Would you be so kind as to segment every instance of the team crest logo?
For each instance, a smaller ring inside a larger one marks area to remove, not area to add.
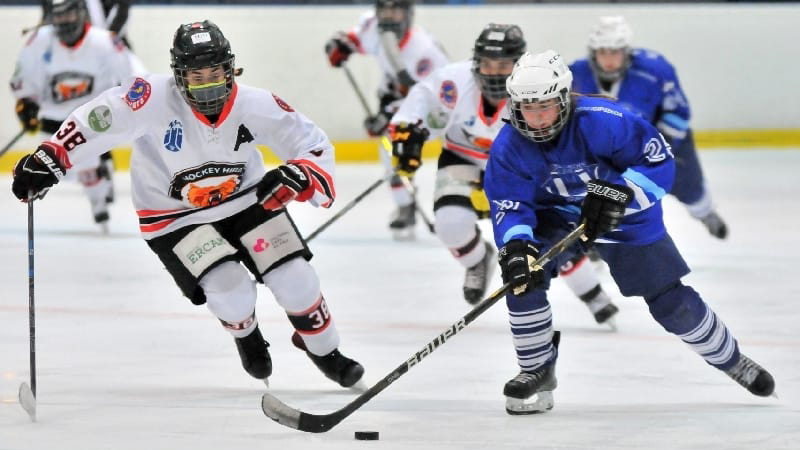
[[[445,80],[442,84],[440,88],[439,97],[442,103],[449,108],[454,108],[456,104],[458,96],[457,88],[454,82],[450,80]]]
[[[196,208],[215,206],[225,201],[239,189],[245,170],[245,163],[234,163],[211,162],[184,170],[174,175],[170,186],[169,193],[171,197],[185,202]]]
[[[431,60],[427,58],[424,58],[417,62],[416,71],[417,75],[421,78],[429,74],[432,68],[432,64]]]
[[[173,152],[177,152],[181,150],[182,146],[183,132],[182,123],[178,120],[174,120],[169,123],[169,125],[164,137],[163,143],[166,150]]]
[[[112,114],[110,109],[104,105],[100,105],[91,110],[88,116],[88,122],[91,129],[97,132],[104,132],[110,128],[112,123]]]
[[[53,76],[50,82],[51,94],[54,103],[62,103],[70,100],[87,96],[91,94],[93,90],[93,76],[89,74],[78,72],[62,72]]]
[[[123,98],[133,111],[136,111],[145,105],[149,98],[151,93],[151,85],[146,80],[137,77],[134,81],[125,97]]]

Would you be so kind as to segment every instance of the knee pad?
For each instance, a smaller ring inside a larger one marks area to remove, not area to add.
[[[256,324],[254,314],[256,299],[256,289],[255,282],[251,279],[248,270],[237,262],[227,261],[214,268],[201,278],[199,284],[205,294],[207,306],[212,313],[223,322],[224,326],[233,332],[240,331],[249,333],[250,328]]]
[[[264,283],[272,292],[278,304],[286,310],[289,314],[302,312],[313,306],[320,296],[320,284],[318,276],[311,265],[304,258],[294,258],[280,265],[269,272],[264,277]]]
[[[476,214],[473,210],[461,206],[451,205],[447,205],[437,209],[435,213],[435,231],[437,236],[448,248],[455,249],[460,248],[466,245],[476,237],[476,225],[478,218]]]
[[[678,282],[655,296],[651,298],[645,298],[652,316],[660,324],[669,332],[675,334],[684,334],[696,329],[707,314],[707,306],[695,290]]]

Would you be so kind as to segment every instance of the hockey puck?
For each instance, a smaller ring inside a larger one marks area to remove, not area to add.
[[[379,432],[375,431],[356,431],[355,434],[355,439],[358,440],[379,440]]]

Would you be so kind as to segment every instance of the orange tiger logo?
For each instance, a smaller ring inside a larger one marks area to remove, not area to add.
[[[230,195],[236,191],[237,183],[236,177],[231,177],[219,185],[209,186],[199,186],[193,183],[190,184],[187,194],[188,201],[195,207],[205,207],[217,205],[227,199]]]

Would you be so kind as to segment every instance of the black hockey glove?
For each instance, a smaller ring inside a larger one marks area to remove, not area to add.
[[[499,251],[499,262],[504,283],[510,283],[513,293],[518,296],[523,294],[530,289],[536,289],[544,284],[545,278],[543,269],[533,270],[529,265],[535,261],[538,256],[539,252],[532,242],[524,239],[514,239],[507,242]]]
[[[32,199],[42,199],[50,188],[65,176],[66,170],[72,167],[65,149],[57,144],[44,141],[33,154],[27,155],[18,161],[13,171],[12,193],[19,199],[26,202]]]
[[[392,148],[393,164],[399,175],[411,177],[421,165],[421,158],[422,148],[430,133],[426,128],[422,127],[422,119],[413,124],[400,123],[395,126],[392,133]]]
[[[623,218],[626,207],[632,200],[634,195],[633,190],[627,186],[615,184],[598,179],[587,182],[587,194],[582,205],[580,222],[585,224],[584,235],[592,242],[600,236],[618,227]]]
[[[367,117],[364,121],[364,126],[369,136],[374,137],[381,136],[388,126],[389,124],[389,116],[382,112],[372,116]]]
[[[40,127],[40,122],[38,118],[39,106],[36,102],[28,98],[22,98],[17,101],[15,110],[19,119],[20,120],[25,131],[32,132],[37,132]]]
[[[332,67],[340,67],[356,50],[353,44],[346,34],[339,32],[325,44],[325,51]]]
[[[275,210],[283,208],[292,201],[304,201],[309,199],[313,194],[309,170],[301,164],[289,162],[266,173],[258,185],[257,190],[257,195],[258,201],[266,210]]]

